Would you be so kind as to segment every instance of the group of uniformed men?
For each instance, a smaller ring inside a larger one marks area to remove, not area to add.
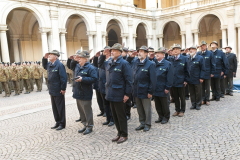
[[[191,105],[191,109],[201,110],[201,105],[210,105],[210,101],[218,101],[226,95],[233,96],[233,78],[236,74],[237,68],[237,59],[235,54],[231,52],[232,48],[228,45],[225,49],[226,53],[218,48],[218,43],[214,40],[210,45],[212,50],[208,50],[207,42],[203,41],[199,46],[193,46],[183,50],[179,44],[175,44],[168,50],[162,47],[157,50],[150,47],[143,46],[136,51],[127,48],[120,44],[115,44],[111,47],[106,46],[103,50],[98,52],[90,59],[90,51],[82,51],[78,50],[75,55],[69,57],[67,63],[67,67],[73,71],[73,78],[70,79],[73,81],[73,96],[76,100],[80,116],[77,122],[81,121],[84,126],[79,132],[85,135],[92,132],[93,124],[92,102],[93,89],[96,90],[97,101],[101,112],[98,116],[106,116],[106,121],[103,125],[113,126],[115,124],[118,132],[116,137],[111,141],[123,144],[128,138],[128,133],[127,120],[129,120],[131,115],[130,111],[132,106],[136,106],[139,117],[139,126],[135,129],[138,131],[142,130],[146,132],[150,130],[152,119],[151,100],[155,100],[155,107],[159,117],[155,122],[163,124],[168,123],[170,116],[169,106],[171,101],[175,103],[175,112],[173,116],[183,117],[186,107],[186,100],[190,92]],[[61,107],[62,114],[58,111],[57,119],[54,112],[56,124],[52,129],[60,130],[65,128],[66,122],[61,122],[59,117],[65,117],[65,111]],[[60,56],[55,51],[48,54]],[[212,92],[212,99],[210,99],[210,85]],[[52,75],[54,70],[49,69]],[[43,61],[46,61],[47,57],[46,55]]]

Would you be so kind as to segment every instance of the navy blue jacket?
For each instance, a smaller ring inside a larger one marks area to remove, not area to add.
[[[133,71],[133,82],[134,80],[133,87],[133,96],[142,99],[147,99],[149,94],[153,95],[155,89],[156,83],[156,82],[155,63],[146,58],[142,64],[140,61],[140,59],[135,59],[137,60],[132,61],[133,59],[132,57],[128,57],[127,61],[131,63]]]
[[[213,55],[215,59],[216,65],[216,69],[217,70],[213,71],[214,78],[221,78],[221,72],[224,72],[224,75],[227,75],[228,73],[229,68],[228,67],[228,61],[225,55],[222,51],[217,49],[214,53],[212,50]]]
[[[73,98],[81,100],[92,100],[93,90],[93,83],[95,83],[96,82],[98,78],[97,75],[97,71],[95,67],[93,66],[88,62],[84,64],[85,65],[81,67],[76,61],[73,61],[71,64],[71,69],[75,71],[74,77],[82,76],[82,81],[80,82],[75,82],[75,84],[73,94]]]
[[[174,68],[174,72],[173,87],[184,87],[184,82],[188,82],[189,78],[188,63],[188,57],[184,56],[180,54],[180,57],[176,60],[175,61],[175,56],[173,56],[170,58],[170,62],[171,62]]]
[[[189,81],[188,83],[193,84],[200,84],[200,79],[204,79],[205,75],[205,63],[203,57],[197,54],[196,55],[193,59],[189,58],[189,72],[190,76]]]
[[[234,76],[233,73],[234,71],[236,74],[237,70],[237,58],[235,54],[233,53],[226,53],[226,56],[228,60],[229,64],[229,71],[227,75],[227,77],[233,77]]]
[[[161,62],[160,64],[157,60],[155,61],[156,65],[155,71],[156,75],[156,87],[154,92],[154,96],[163,97],[167,97],[167,94],[165,94],[165,89],[169,91],[173,84],[173,80],[174,72],[173,67],[171,63],[172,62],[170,62],[164,58]]]
[[[123,59],[122,56],[119,56],[115,63],[114,60],[108,61],[108,65],[103,65],[105,61],[106,57],[107,56],[101,55],[99,59],[99,65],[101,68],[106,70],[106,100],[114,102],[123,102],[124,95],[128,96],[129,97],[131,95],[132,91],[132,76],[131,67],[128,62]]]
[[[207,50],[203,53],[201,52],[203,51],[198,51],[197,54],[198,55],[202,56],[204,60],[205,64],[205,74],[204,79],[211,79],[211,74],[213,74],[213,73],[216,69],[216,64],[215,59],[212,52]]]
[[[65,91],[67,86],[67,75],[65,67],[61,62],[57,59],[53,64],[43,57],[42,61],[42,65],[45,70],[47,70],[48,76],[48,84],[49,94],[52,96],[63,96],[61,92],[61,90]]]

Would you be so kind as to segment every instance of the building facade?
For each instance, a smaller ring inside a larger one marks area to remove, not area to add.
[[[240,0],[1,0],[0,5],[0,61],[7,62],[32,61],[41,60],[42,56],[49,51],[55,49],[63,52],[60,58],[65,60],[69,56],[75,54],[76,50],[81,49],[86,50],[93,49],[92,55],[107,45],[111,46],[116,42],[121,43],[125,42],[127,47],[137,49],[142,45],[151,46],[155,48],[163,46],[168,48],[174,43],[179,43],[184,48],[199,44],[200,40],[205,40],[208,44],[214,40],[219,43],[219,47],[223,47],[229,45],[233,47],[233,52],[237,54],[239,61],[240,45]]]

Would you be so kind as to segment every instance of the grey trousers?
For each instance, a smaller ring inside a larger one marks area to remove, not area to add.
[[[192,106],[201,106],[202,98],[202,85],[201,83],[199,84],[189,84],[189,88],[191,100]]]
[[[232,93],[233,93],[233,77],[226,77],[225,82],[225,86],[226,92],[227,94]]]
[[[146,125],[151,126],[152,111],[151,106],[151,99],[140,99],[136,97],[135,98],[137,109],[139,116],[139,121],[142,125]]]
[[[92,128],[93,126],[93,114],[91,104],[92,106],[92,101],[78,100],[77,98],[76,102],[77,100],[77,104],[81,119],[82,124],[86,127],[88,128]]]
[[[204,79],[203,83],[202,84],[202,101],[207,102],[211,101],[210,100],[210,87],[211,79]]]

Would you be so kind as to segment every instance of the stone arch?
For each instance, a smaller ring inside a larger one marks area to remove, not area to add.
[[[10,12],[15,9],[23,9],[27,10],[33,14],[36,18],[38,20],[40,28],[41,27],[46,27],[46,24],[50,24],[50,20],[46,19],[46,16],[42,15],[40,11],[34,7],[32,5],[28,4],[21,5],[21,3],[10,3],[4,7],[2,11],[2,16],[0,18],[0,23],[2,24],[6,24],[7,18]]]
[[[158,34],[163,34],[164,29],[166,25],[170,22],[174,22],[177,23],[180,28],[180,31],[185,31],[184,25],[181,23],[183,22],[181,22],[175,18],[171,19],[173,18],[165,20],[160,24],[160,25],[159,29]]]
[[[122,19],[115,16],[110,16],[108,17],[104,20],[103,21],[107,23],[103,23],[102,27],[102,31],[106,32],[107,27],[109,22],[112,20],[116,21],[118,24],[121,30],[121,33],[126,33],[127,29],[127,28],[124,23]]]
[[[134,29],[133,33],[136,34],[137,28],[139,24],[142,24],[144,27],[147,35],[151,35],[150,31],[150,27],[148,23],[145,21],[139,20],[136,24],[135,22],[136,26],[135,24],[133,28]]]
[[[79,11],[70,11],[68,12],[64,15],[61,23],[60,22],[60,27],[62,28],[66,28],[66,24],[69,18],[74,15],[78,16],[83,19],[84,22],[86,26],[87,30],[88,31],[92,31],[93,29],[93,25],[87,20],[91,19],[84,13]]]

